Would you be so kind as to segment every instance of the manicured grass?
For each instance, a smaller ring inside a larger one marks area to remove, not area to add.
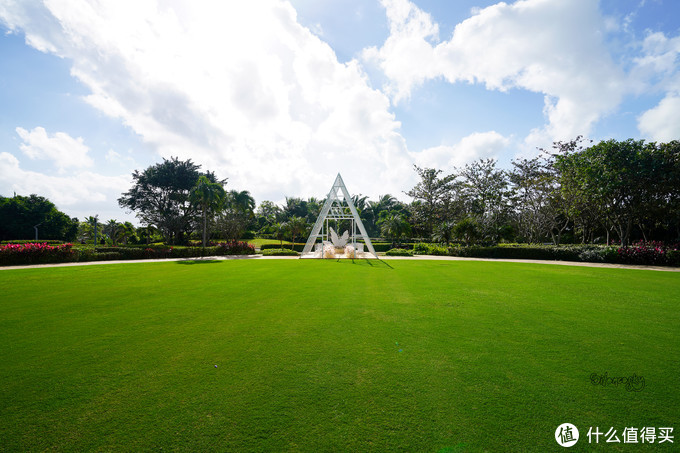
[[[288,241],[282,241],[272,239],[257,238],[255,239],[250,239],[245,241],[257,248],[261,247],[264,244],[281,244],[281,242],[283,242],[284,245],[287,244],[289,245],[291,243]]]
[[[494,262],[398,261],[236,260],[109,265],[0,271],[0,347],[3,357],[0,373],[0,443],[5,451],[47,450],[326,451],[559,451],[553,433],[560,423],[571,422],[581,430],[581,441],[569,451],[673,451],[680,442],[649,445],[605,444],[587,445],[588,426],[621,431],[626,427],[679,427],[680,363],[676,355],[680,344],[680,275],[676,273]],[[606,373],[614,377],[643,376],[647,385],[642,392],[629,392],[623,386],[593,386],[589,375]]]

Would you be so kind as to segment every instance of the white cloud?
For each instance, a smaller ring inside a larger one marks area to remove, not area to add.
[[[668,95],[657,106],[643,113],[638,119],[638,126],[642,134],[654,141],[665,142],[680,139],[680,96],[676,95]]]
[[[433,44],[439,40],[439,32],[438,25],[434,23],[431,16],[421,10],[408,0],[382,0],[390,25],[390,35],[380,49],[373,47],[365,49],[363,53],[363,59],[368,62],[378,63],[390,82],[385,88],[396,102],[409,97],[412,88],[421,84],[426,80],[440,75],[436,63]]]
[[[434,34],[436,25],[414,5],[406,0],[383,0],[392,33],[381,49],[372,48],[365,51],[364,58],[368,63],[377,63],[389,79],[389,89],[395,101],[407,97],[413,88],[427,80],[442,77],[451,82],[483,83],[488,89],[502,91],[518,88],[544,94],[546,102],[545,114],[548,120],[544,134],[554,139],[572,138],[579,134],[586,134],[600,117],[617,107],[625,91],[625,75],[613,62],[603,43],[603,33],[608,26],[598,10],[597,2],[589,0],[551,1],[541,0],[523,0],[511,4],[501,3],[482,9],[475,10],[476,14],[457,25],[450,39],[435,45],[428,41]]]
[[[455,167],[461,167],[476,160],[483,158],[498,158],[501,152],[505,150],[510,143],[509,139],[494,131],[480,133],[474,133],[463,138],[456,144],[452,146],[447,146],[443,145],[426,149],[419,152],[411,153],[417,165],[422,167],[435,168],[450,171]]]
[[[52,161],[57,169],[61,172],[68,168],[78,168],[89,167],[93,165],[93,161],[88,155],[89,149],[83,142],[82,137],[74,138],[63,132],[58,132],[53,135],[48,135],[45,129],[41,127],[37,127],[30,131],[17,126],[16,131],[23,141],[20,147],[21,151],[30,158],[34,160],[39,159],[47,159]]]
[[[0,152],[0,193],[9,194],[15,192],[20,195],[38,194],[47,198],[51,201],[61,210],[81,219],[99,213],[108,218],[121,218],[120,209],[114,209],[116,200],[122,192],[128,190],[131,185],[131,178],[127,176],[110,177],[88,171],[81,171],[68,176],[55,176],[22,169],[19,161],[12,153]]]
[[[11,28],[48,44],[40,47],[71,60],[73,73],[92,93],[85,99],[94,107],[128,125],[163,157],[189,158],[229,180],[230,187],[250,190],[258,200],[285,195],[325,195],[337,171],[342,172],[350,190],[375,195],[389,191],[397,194],[413,176],[405,144],[387,98],[382,92],[371,88],[361,67],[355,60],[342,65],[330,47],[297,22],[295,10],[286,1],[272,0],[257,2],[157,2],[153,0],[126,0],[94,3],[84,0],[46,0],[43,10],[17,1],[0,15]]]
[[[656,106],[642,113],[638,118],[638,130],[646,137],[652,140],[664,142],[680,139],[680,36],[669,38],[663,32],[647,33],[642,45],[642,55],[634,60],[635,64],[634,74],[638,81],[638,85],[643,89],[648,85],[654,90],[661,90],[665,95]]]

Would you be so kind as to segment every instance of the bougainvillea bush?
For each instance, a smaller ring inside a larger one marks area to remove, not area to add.
[[[71,244],[65,244],[54,246],[44,243],[12,244],[0,246],[0,265],[13,265],[40,264],[81,261],[135,260],[140,259],[185,258],[211,256],[240,255],[256,254],[253,246],[245,242],[237,241],[228,241],[204,248],[193,247],[105,247],[73,249]]]
[[[628,247],[622,247],[618,249],[618,261],[622,263],[629,264],[660,265],[667,265],[676,266],[680,265],[680,252],[678,249],[678,245],[668,246],[661,242],[653,241],[648,242],[640,241]]]
[[[22,244],[9,244],[0,246],[0,265],[39,264],[78,261],[79,253],[72,248],[72,244],[50,245],[46,243],[24,243]]]

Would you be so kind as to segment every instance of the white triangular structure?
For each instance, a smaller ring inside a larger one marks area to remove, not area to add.
[[[376,258],[378,257],[345,185],[340,174],[338,174],[310,234],[302,253],[303,257],[313,255],[321,258],[328,257],[327,248],[330,244],[329,235],[332,229],[328,221],[351,220],[352,225],[348,240],[348,257],[362,257],[363,253],[359,249],[365,244],[368,252]],[[358,236],[356,230],[357,226],[364,244],[357,243]],[[321,243],[317,243],[317,239],[321,239]],[[316,250],[311,250],[317,244]]]

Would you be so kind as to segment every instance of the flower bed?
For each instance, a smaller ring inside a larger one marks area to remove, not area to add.
[[[0,265],[15,265],[94,261],[181,258],[212,256],[239,255],[256,254],[253,246],[247,243],[238,241],[231,241],[218,244],[212,247],[201,248],[195,247],[105,247],[73,249],[71,244],[65,244],[54,246],[44,243],[12,244],[0,246]]]
[[[79,256],[78,252],[72,249],[72,244],[50,245],[46,243],[24,243],[22,244],[9,244],[0,246],[0,265],[14,265],[37,264],[77,261]]]

